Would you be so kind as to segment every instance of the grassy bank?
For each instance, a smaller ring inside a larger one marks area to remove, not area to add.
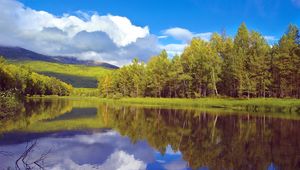
[[[296,99],[284,99],[266,98],[244,99],[234,99],[212,98],[190,99],[181,99],[175,98],[177,99],[163,98],[123,98],[118,100],[108,99],[102,99],[109,102],[113,102],[144,105],[161,106],[179,106],[209,108],[218,108],[223,109],[242,110],[253,111],[257,112],[259,111],[272,112],[300,112],[300,100]]]
[[[269,113],[267,112],[286,113],[295,113],[300,114],[300,99],[288,99],[266,98],[240,99],[228,98],[208,98],[192,99],[170,98],[129,98],[113,99],[93,97],[78,97],[75,96],[71,97],[61,97],[64,98],[79,100],[81,99],[88,100],[97,100],[101,102],[105,102],[110,103],[128,105],[146,106],[175,107],[183,107],[188,108],[186,107],[209,109],[215,109],[243,111],[260,112],[264,112]],[[45,98],[55,98],[55,96],[49,96]]]

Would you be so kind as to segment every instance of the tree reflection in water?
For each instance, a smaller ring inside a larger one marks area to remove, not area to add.
[[[175,151],[180,151],[184,159],[192,169],[196,169],[200,167],[208,167],[211,169],[267,169],[273,166],[282,169],[300,169],[300,137],[299,132],[300,126],[300,122],[295,120],[289,120],[266,117],[254,117],[247,115],[233,115],[211,114],[204,112],[193,110],[159,109],[131,107],[123,107],[104,105],[99,107],[107,125],[116,128],[122,135],[130,137],[133,142],[145,139],[152,146],[164,154],[168,145]]]
[[[9,142],[22,143],[39,138],[43,138],[43,146],[48,146],[48,143],[56,142],[58,147],[62,143],[70,142],[70,146],[66,146],[69,150],[64,150],[54,151],[59,155],[66,156],[71,147],[76,151],[80,150],[80,153],[86,152],[84,161],[97,163],[102,167],[101,163],[105,162],[107,158],[117,146],[113,145],[113,141],[119,144],[124,144],[129,137],[134,146],[127,144],[128,148],[124,150],[123,145],[118,146],[122,152],[117,152],[117,156],[123,152],[129,155],[134,154],[129,151],[141,145],[141,142],[147,142],[136,153],[140,152],[143,147],[143,154],[146,152],[153,156],[152,147],[163,155],[155,160],[158,161],[170,152],[169,150],[177,154],[193,169],[197,169],[205,167],[209,169],[264,169],[300,169],[300,137],[299,133],[300,125],[300,120],[285,119],[268,117],[262,115],[258,116],[252,116],[245,114],[224,114],[218,111],[212,112],[208,112],[195,109],[180,109],[146,108],[135,106],[124,106],[87,101],[57,100],[32,100],[24,103],[23,109],[11,119],[7,120],[0,120],[1,129],[0,132],[9,133],[18,130],[21,134],[13,134],[17,137],[6,137],[6,141],[0,139],[0,143],[3,149],[12,143]],[[91,133],[83,138],[89,142],[84,144],[79,142],[78,134],[69,139],[52,136],[55,134],[64,136],[66,132],[70,132],[73,130],[78,130]],[[103,128],[112,128],[114,133],[114,137],[106,143],[110,151],[104,152],[102,146],[104,144],[96,140],[102,140],[113,137],[94,132]],[[97,159],[93,153],[95,149],[87,150],[86,147],[91,146],[90,141],[93,141],[94,147],[99,149]],[[21,141],[23,132],[25,136],[31,135],[32,138]],[[62,158],[54,154],[55,161],[61,161]],[[148,164],[151,159],[141,159]],[[115,131],[124,136],[123,138],[119,137]],[[74,142],[79,143],[74,146]],[[100,161],[99,153],[102,157]]]

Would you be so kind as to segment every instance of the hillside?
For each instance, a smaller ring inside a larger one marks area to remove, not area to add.
[[[118,67],[114,65],[108,63],[102,62],[96,62],[92,60],[78,60],[78,59],[74,57],[54,56],[50,56],[37,53],[23,48],[17,47],[12,47],[0,46],[0,56],[4,56],[7,60],[29,61],[42,61],[58,63],[67,64],[76,64],[90,66],[99,66],[104,67],[110,69],[117,69]]]
[[[105,74],[119,67],[103,62],[95,62],[91,60],[87,60],[83,61],[77,59],[73,57],[49,56],[37,53],[23,48],[17,47],[8,47],[0,46],[0,56],[4,56],[9,62],[18,65],[22,65],[29,68],[33,71],[37,72],[44,75],[51,76],[55,77],[78,88],[93,88],[97,87],[97,78],[103,74]]]
[[[19,66],[9,63],[4,59],[0,56],[0,97],[7,96],[7,93],[9,97],[11,93],[15,93],[19,96],[20,95],[24,96],[43,95],[51,95],[68,96],[72,92],[73,88],[72,86],[55,78],[39,74],[21,66]]]
[[[108,73],[112,71],[111,69],[108,69],[97,66],[73,65],[75,64],[64,64],[56,63],[41,61],[18,61],[14,60],[16,61],[9,61],[12,63],[20,66],[24,66],[31,69],[31,70],[48,76],[52,76],[57,78],[74,86],[74,87],[89,88],[93,88],[97,87],[97,78],[102,75]]]

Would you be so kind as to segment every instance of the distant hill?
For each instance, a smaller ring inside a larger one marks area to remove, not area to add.
[[[18,60],[10,60],[9,62],[16,65],[21,66],[23,66],[29,68],[33,71],[41,74],[57,78],[72,85],[77,88],[96,88],[98,83],[97,79],[103,75],[110,73],[114,70],[112,69],[108,69],[103,67],[95,66],[78,65],[74,64],[65,64],[52,62],[40,61],[36,61],[28,60],[24,61]]]
[[[41,61],[57,63],[68,64],[84,65],[89,66],[97,66],[104,67],[110,69],[118,69],[118,67],[114,65],[108,63],[102,62],[96,62],[92,60],[78,60],[78,59],[74,57],[54,56],[50,56],[37,53],[23,48],[17,47],[10,47],[0,46],[0,56],[4,56],[5,58],[9,60],[26,61]]]
[[[74,86],[78,88],[96,88],[98,83],[97,79],[101,76],[109,73],[118,68],[117,66],[112,65],[108,63],[99,63],[92,61],[82,61],[75,58],[70,57],[50,56],[45,55],[34,52],[23,48],[15,47],[8,47],[0,46],[0,56],[4,56],[9,62],[16,65],[23,66],[30,68],[31,70],[44,75],[55,77]]]

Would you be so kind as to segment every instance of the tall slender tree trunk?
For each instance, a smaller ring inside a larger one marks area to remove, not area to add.
[[[266,88],[265,90],[266,86],[265,88],[265,81],[263,84],[263,98],[267,97],[266,96]]]
[[[202,85],[200,81],[199,85],[198,90],[200,96],[202,96]]]
[[[214,70],[213,68],[212,79],[212,81],[215,95],[218,96],[218,91],[216,86],[216,82]]]
[[[161,96],[161,90],[162,89],[158,88],[158,93],[159,99]]]

